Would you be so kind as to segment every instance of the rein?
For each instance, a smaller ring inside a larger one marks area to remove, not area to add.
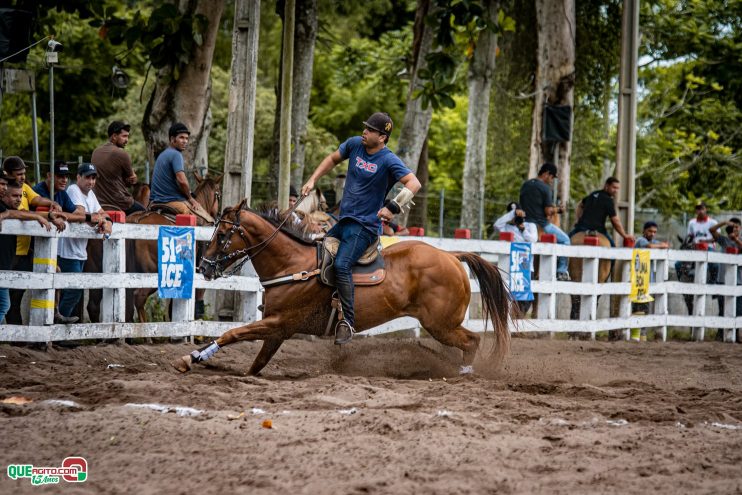
[[[206,257],[202,257],[202,262],[212,266],[217,274],[226,277],[230,276],[238,272],[247,261],[254,258],[263,251],[278,234],[282,228],[306,196],[302,195],[288,212],[280,223],[268,237],[254,246],[250,246],[243,227],[239,221],[239,213],[248,210],[241,205],[234,222],[226,220],[220,217],[215,224],[214,236],[216,236],[218,227],[221,223],[228,224],[232,226],[229,232],[229,237],[221,247],[222,251],[228,249],[231,244],[231,236],[238,232],[247,247],[233,252],[223,256],[217,257],[213,260]],[[234,258],[241,258],[238,262],[231,266],[228,271],[222,272],[219,265]]]

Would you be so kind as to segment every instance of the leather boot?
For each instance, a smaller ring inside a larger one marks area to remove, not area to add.
[[[354,330],[345,320],[341,320],[336,324],[335,331],[335,339],[334,343],[337,345],[341,345],[346,344],[351,342],[353,336]]]

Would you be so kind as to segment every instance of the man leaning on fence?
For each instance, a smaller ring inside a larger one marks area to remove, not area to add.
[[[710,228],[709,232],[716,242],[721,252],[726,252],[727,248],[736,248],[738,252],[742,252],[742,239],[740,238],[742,226],[742,222],[739,218],[733,217],[726,221],[718,223]],[[742,316],[742,297],[736,297],[735,312],[734,316]],[[742,285],[742,265],[737,265],[737,274],[736,285]],[[724,314],[724,299],[719,297],[720,316]],[[720,234],[720,230],[723,226],[726,236]],[[717,340],[721,340],[721,332],[717,332]],[[723,272],[721,272],[722,279],[719,283],[723,283]]]
[[[17,181],[10,179],[0,169],[0,222],[7,219],[30,220],[38,221],[48,232],[52,225],[46,216],[26,211],[18,211],[22,198],[22,186]],[[17,241],[15,235],[0,234],[0,270],[11,270],[15,257]],[[10,307],[10,297],[8,288],[0,288],[0,324],[5,317]],[[55,216],[51,212],[47,216]]]
[[[111,234],[112,223],[101,207],[93,190],[97,176],[97,171],[95,165],[88,163],[83,163],[77,169],[77,183],[68,188],[68,193],[73,202],[85,209],[85,220],[97,224],[97,232]],[[62,272],[82,273],[87,256],[87,239],[63,237],[58,242],[58,266]],[[61,291],[59,306],[59,315],[54,319],[59,323],[71,323],[70,318],[76,318],[72,315],[82,295],[82,289],[65,289]]]
[[[3,163],[3,169],[9,180],[15,180],[21,187],[22,196],[21,202],[17,209],[23,211],[29,211],[33,208],[44,206],[55,212],[61,211],[60,205],[46,198],[39,196],[26,182],[26,164],[19,156],[8,156]],[[13,265],[13,270],[29,272],[33,270],[33,251],[31,245],[32,241],[30,236],[17,236],[16,247],[16,255]],[[25,289],[10,289],[11,306],[6,316],[8,324],[22,324],[21,305]],[[65,230],[64,220],[59,219],[53,223],[59,231]]]

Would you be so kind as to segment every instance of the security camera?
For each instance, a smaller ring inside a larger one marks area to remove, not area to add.
[[[59,42],[55,40],[51,39],[48,43],[48,51],[53,52],[62,52],[63,50],[63,45]]]

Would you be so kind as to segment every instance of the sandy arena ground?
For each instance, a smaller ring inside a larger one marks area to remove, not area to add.
[[[209,493],[396,494],[408,493],[593,494],[598,493],[707,494],[742,493],[742,345],[714,343],[614,343],[514,339],[509,359],[501,370],[493,371],[480,359],[475,377],[459,377],[453,355],[427,339],[357,338],[340,351],[329,341],[289,340],[258,378],[244,375],[260,344],[239,343],[220,352],[214,359],[182,376],[169,367],[168,361],[193,349],[190,345],[90,346],[41,352],[22,347],[0,346],[0,400],[19,395],[34,401],[24,405],[0,404],[0,494],[76,493],[197,494]],[[36,487],[27,479],[8,479],[7,464],[60,465],[63,457],[84,456],[89,464],[88,481]],[[145,403],[165,406],[168,413],[145,407]],[[274,428],[261,426],[269,418]]]

